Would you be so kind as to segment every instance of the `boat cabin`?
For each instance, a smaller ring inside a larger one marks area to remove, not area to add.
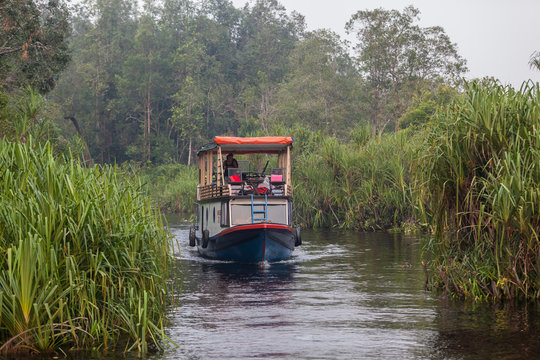
[[[301,244],[299,228],[293,229],[292,209],[291,150],[293,141],[292,137],[257,137],[245,138],[216,136],[213,143],[203,147],[198,153],[199,183],[197,187],[198,221],[190,230],[190,246],[197,246],[201,255],[214,259],[251,262],[266,261],[276,261],[288,259],[295,247]],[[227,162],[230,166],[226,167],[225,161],[228,154],[236,158]]]
[[[208,229],[211,235],[221,231],[225,227],[262,222],[266,222],[290,225],[292,221],[290,199],[292,195],[291,172],[291,149],[293,140],[289,137],[263,137],[253,138],[215,137],[214,143],[204,147],[198,152],[199,183],[197,189],[197,200],[199,204],[199,228],[203,230]],[[232,153],[236,158],[238,168],[229,168],[226,172],[223,164],[227,155]],[[247,159],[248,155],[263,154],[256,161]]]

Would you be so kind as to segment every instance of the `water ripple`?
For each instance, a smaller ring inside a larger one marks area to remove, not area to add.
[[[365,358],[384,359],[473,359],[475,354],[487,354],[482,351],[463,353],[460,349],[472,341],[459,335],[464,328],[474,328],[473,324],[482,327],[484,335],[492,332],[493,311],[488,308],[475,309],[463,314],[459,312],[463,304],[454,305],[433,294],[424,291],[424,276],[419,257],[421,239],[396,235],[321,232],[303,231],[304,244],[295,250],[293,258],[288,261],[259,265],[247,265],[209,260],[200,257],[197,252],[187,245],[187,227],[176,227],[171,229],[179,244],[178,275],[184,279],[179,306],[172,311],[167,333],[180,346],[153,357],[171,359],[361,359]],[[507,328],[517,328],[526,322],[529,330],[525,335],[534,350],[516,351],[513,347],[497,348],[497,354],[507,358],[515,354],[536,356],[534,349],[540,349],[537,328],[529,323],[537,324],[540,317],[535,314]],[[503,334],[513,339],[516,332],[504,327]],[[478,313],[485,314],[485,320],[478,321]],[[453,311],[459,314],[460,321],[455,321]]]

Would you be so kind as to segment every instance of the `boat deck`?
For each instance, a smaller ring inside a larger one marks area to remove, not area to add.
[[[224,198],[229,197],[249,197],[252,195],[259,196],[264,196],[264,194],[260,194],[257,189],[252,187],[251,189],[243,184],[227,184],[223,185],[211,184],[210,185],[198,186],[197,191],[197,200],[199,201]],[[287,184],[281,185],[271,185],[266,195],[269,197],[292,197],[292,190],[291,186]]]

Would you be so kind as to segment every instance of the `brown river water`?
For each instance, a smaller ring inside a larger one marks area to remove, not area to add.
[[[179,346],[166,348],[162,353],[150,355],[151,359],[418,359],[540,359],[540,311],[539,306],[474,304],[449,299],[443,295],[425,290],[425,277],[421,264],[422,237],[381,233],[365,233],[303,230],[303,245],[295,250],[291,261],[259,265],[243,265],[206,260],[188,245],[186,226],[171,226],[172,232],[180,245],[180,252],[177,256],[176,278],[183,288],[178,291],[178,304],[171,309],[167,334]]]
[[[303,245],[295,249],[293,258],[286,262],[258,265],[244,265],[206,260],[200,257],[195,249],[188,246],[188,226],[171,224],[171,230],[179,246],[171,279],[176,283],[176,305],[171,307],[166,333],[177,345],[142,358],[154,360],[185,359],[540,359],[540,307],[531,305],[471,303],[449,299],[445,295],[425,290],[425,277],[421,264],[421,248],[424,237],[382,233],[365,233],[306,230],[302,233]],[[136,354],[120,355],[94,353],[90,356],[83,354],[67,356],[73,360],[88,359],[98,360],[139,359]]]

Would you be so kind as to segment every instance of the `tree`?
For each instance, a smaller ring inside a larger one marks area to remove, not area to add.
[[[540,51],[537,51],[532,54],[530,59],[529,64],[531,68],[540,70]]]
[[[136,12],[130,0],[85,0],[73,15],[74,32],[71,41],[73,52],[73,62],[70,69],[59,83],[59,87],[55,93],[60,103],[64,105],[66,116],[73,116],[78,120],[94,159],[99,162],[109,162],[115,159],[122,162],[125,145],[121,142],[127,125],[125,114],[118,106],[118,100],[124,96],[120,92],[118,83],[126,56],[133,49],[134,39],[137,32]]]
[[[270,105],[278,84],[283,81],[287,73],[287,64],[289,55],[305,30],[305,24],[303,16],[293,12],[290,16],[285,9],[277,0],[257,0],[250,9],[247,5],[244,9],[244,16],[240,25],[237,43],[238,49],[238,60],[239,89],[237,113],[244,123],[257,119],[264,130],[268,129],[268,124]]]
[[[198,16],[193,22],[184,42],[176,50],[173,63],[176,91],[173,97],[170,122],[177,132],[177,136],[182,144],[182,154],[186,145],[189,147],[187,161],[191,162],[191,149],[194,145],[200,145],[202,133],[206,139],[226,131],[229,120],[233,118],[232,111],[235,96],[231,86],[235,82],[231,69],[234,65],[234,44],[231,39],[229,29],[220,25],[206,16]]]
[[[419,10],[409,5],[403,11],[379,9],[362,11],[355,13],[346,26],[348,32],[356,34],[358,42],[355,48],[360,69],[368,82],[366,90],[369,95],[370,113],[372,128],[381,131],[390,123],[396,130],[398,125],[398,119],[409,105],[408,99],[423,86],[458,80],[466,70],[465,61],[457,52],[456,45],[452,43],[442,28],[438,26],[423,28],[415,24],[419,17]]]
[[[280,85],[276,95],[276,101],[271,105],[273,123],[280,123],[286,126],[291,127],[298,123],[309,128],[324,129],[329,133],[346,137],[349,133],[353,122],[358,121],[361,117],[361,112],[358,89],[360,78],[348,53],[347,44],[341,40],[337,34],[326,30],[319,30],[307,34],[296,46],[289,56],[288,67],[289,74]]]
[[[70,26],[68,20],[68,10],[62,0],[49,1],[43,0],[1,0],[0,5],[0,82],[5,89],[9,91],[18,88],[24,88],[28,85],[37,89],[42,93],[48,92],[55,87],[59,73],[65,68],[70,59],[70,52],[68,48],[68,39],[70,32]]]
[[[399,128],[402,129],[410,127],[418,127],[430,121],[436,110],[449,104],[458,97],[457,89],[443,85],[440,85],[435,91],[431,90],[426,90],[415,96],[412,100],[411,104],[400,118],[398,122]]]
[[[142,148],[141,156],[143,161],[152,161],[152,139],[159,135],[158,121],[163,107],[159,104],[167,102],[170,94],[167,90],[170,82],[166,80],[170,73],[169,63],[172,58],[164,51],[162,37],[155,18],[147,12],[138,19],[138,26],[131,50],[125,55],[120,74],[116,75],[118,90],[121,95],[114,103],[118,109],[122,109],[122,112],[118,114],[120,123],[129,124],[133,118],[137,126],[127,130],[136,130],[132,137],[137,137],[142,127],[142,138],[140,144]]]
[[[251,8],[244,8],[244,15],[239,30],[239,36],[237,42],[239,50],[239,69],[244,77],[254,81],[258,78],[259,71],[267,74],[269,81],[274,82],[280,82],[286,74],[288,56],[305,30],[304,17],[296,13],[287,14],[286,9],[275,0],[257,0]]]
[[[180,138],[185,141],[188,141],[188,165],[191,164],[193,138],[200,134],[203,122],[204,110],[204,95],[201,91],[200,87],[196,85],[192,78],[188,75],[184,80],[183,87],[175,94],[174,98],[176,103],[172,108],[171,122],[173,123],[180,134]]]

